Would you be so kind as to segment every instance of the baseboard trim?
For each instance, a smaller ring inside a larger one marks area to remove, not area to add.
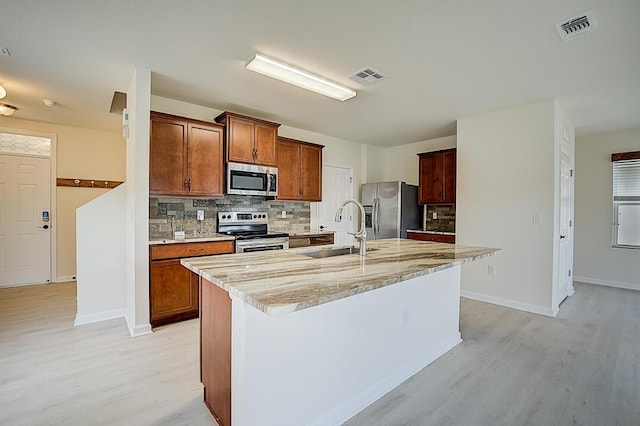
[[[388,375],[381,380],[344,402],[328,412],[310,422],[309,425],[317,426],[331,424],[341,424],[348,420],[380,398],[420,371],[460,343],[462,340],[458,331],[442,344],[426,354],[416,359]]]
[[[116,310],[105,311],[96,313],[86,314],[77,314],[74,322],[74,326],[76,326],[98,322],[119,318],[124,317],[124,309],[114,309]]]
[[[543,306],[530,304],[503,298],[496,297],[463,290],[461,292],[461,297],[473,300],[485,302],[519,310],[555,318],[558,312],[551,307],[547,307]]]
[[[640,291],[640,283],[633,283],[616,281],[606,280],[595,278],[580,276],[574,276],[573,279],[575,282],[579,282],[618,288],[634,290]]]
[[[138,337],[144,335],[151,334],[152,332],[150,323],[140,325],[136,325],[130,322],[128,318],[125,313],[124,317],[131,337]]]

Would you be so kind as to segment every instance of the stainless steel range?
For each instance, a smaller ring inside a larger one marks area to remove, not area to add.
[[[235,253],[289,249],[289,235],[286,233],[272,233],[268,232],[268,215],[264,212],[218,212],[217,229],[218,233],[230,235],[235,237]]]

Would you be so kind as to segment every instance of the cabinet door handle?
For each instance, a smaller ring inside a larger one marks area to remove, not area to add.
[[[190,252],[195,253],[200,252],[204,250],[203,248],[191,248],[187,250]]]
[[[183,188],[186,192],[187,188],[187,178],[185,178],[183,184]]]
[[[191,180],[190,176],[187,180],[187,191],[190,191],[191,187]]]

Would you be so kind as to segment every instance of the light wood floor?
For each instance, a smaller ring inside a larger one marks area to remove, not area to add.
[[[461,326],[464,342],[352,419],[347,425],[640,425],[640,292],[580,284],[576,284],[576,294],[563,303],[559,316],[554,319],[463,299],[461,309]],[[130,338],[123,319],[76,327],[72,325],[75,314],[75,283],[64,283],[0,290],[0,425],[216,425],[203,403],[198,368],[198,321],[192,320],[161,328],[152,335]]]
[[[575,283],[576,293],[562,304],[559,315],[555,319],[522,312],[480,302],[462,299],[461,320],[462,343],[352,419],[346,425],[553,425],[640,425],[640,292]]]
[[[202,402],[202,386],[199,380],[198,320],[192,320],[159,329],[152,335],[130,338],[124,320],[120,319],[73,327],[76,309],[76,285],[72,282],[0,290],[0,425],[217,425]]]

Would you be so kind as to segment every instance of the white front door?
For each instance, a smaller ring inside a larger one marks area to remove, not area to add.
[[[560,221],[559,266],[558,293],[558,304],[574,292],[573,287],[573,273],[572,269],[573,263],[573,180],[572,159],[569,154],[561,150],[560,191]]]
[[[0,287],[14,286],[49,282],[51,278],[51,224],[49,216],[50,208],[50,158],[44,158],[10,155],[0,155]]]
[[[353,198],[353,186],[352,169],[343,167],[329,166],[324,165],[322,172],[322,202],[316,203],[312,203],[312,214],[315,213],[320,229],[331,231],[335,231],[334,240],[336,244],[349,243],[354,241],[353,237],[346,232],[353,232],[353,204],[348,205],[345,209],[341,222],[335,222],[335,215],[340,205],[344,200]]]

